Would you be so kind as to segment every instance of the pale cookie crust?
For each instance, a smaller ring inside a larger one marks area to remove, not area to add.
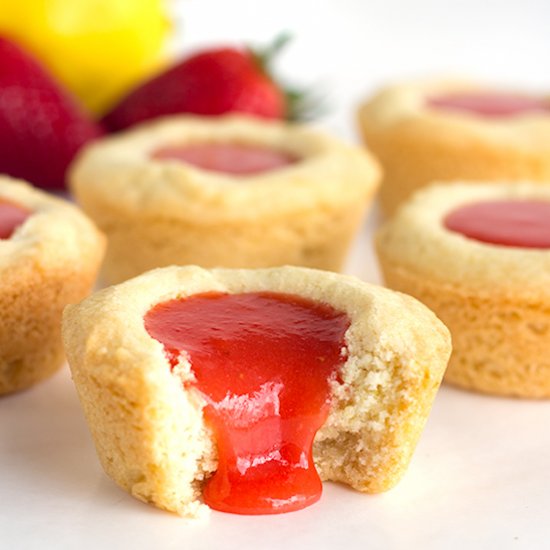
[[[81,301],[89,292],[94,282],[105,248],[104,237],[98,232],[90,221],[73,206],[63,200],[57,199],[35,189],[23,182],[0,176],[0,200],[5,199],[33,211],[28,219],[15,230],[10,239],[0,239],[0,314],[2,318],[0,333],[0,395],[24,389],[49,376],[61,366],[64,358],[61,337],[61,314],[67,304]]]
[[[206,267],[268,267],[287,263],[334,270],[340,269],[350,242],[377,187],[380,174],[376,161],[362,150],[305,127],[232,115],[212,118],[180,116],[142,125],[137,129],[93,143],[80,156],[72,170],[71,185],[77,200],[110,239],[103,273],[109,282],[119,282],[152,268],[174,264],[197,264]],[[153,160],[150,155],[161,147],[198,142],[231,142],[271,147],[301,157],[301,161],[287,167],[257,175],[235,176],[206,171],[178,161]]]
[[[102,290],[78,305],[67,307],[64,318],[64,341],[74,380],[104,469],[123,488],[139,499],[186,516],[196,516],[204,507],[200,505],[201,484],[216,468],[216,447],[202,417],[203,400],[193,388],[183,390],[182,381],[192,379],[189,363],[184,360],[171,372],[162,344],[149,336],[144,327],[144,315],[159,302],[212,290],[234,293],[265,290],[295,294],[328,304],[348,314],[351,324],[345,336],[347,359],[341,371],[343,384],[333,383],[331,412],[325,425],[317,434],[314,447],[315,462],[322,479],[345,482],[358,490],[373,493],[388,490],[403,475],[426,420],[450,353],[450,338],[446,329],[433,313],[412,298],[341,275],[303,268],[287,267],[257,270],[205,269],[190,266],[158,269],[119,285]]]
[[[448,230],[443,226],[443,220],[448,213],[466,204],[507,199],[550,200],[550,187],[532,183],[473,183],[469,182],[434,186],[418,192],[400,208],[395,216],[381,228],[377,236],[377,250],[385,280],[389,287],[411,294],[430,307],[449,328],[453,338],[453,353],[445,377],[447,381],[465,388],[493,394],[536,398],[550,397],[550,360],[548,356],[548,335],[550,331],[550,250],[531,249],[487,244]]]
[[[442,94],[475,91],[494,93],[499,91],[480,84],[448,80],[431,80],[392,86],[381,91],[361,107],[358,114],[360,130],[366,143],[379,159],[384,169],[384,178],[380,193],[383,207],[387,214],[393,213],[399,204],[416,190],[435,181],[550,181],[550,113],[529,113],[507,117],[484,117],[464,112],[431,108],[425,104],[428,97]]]

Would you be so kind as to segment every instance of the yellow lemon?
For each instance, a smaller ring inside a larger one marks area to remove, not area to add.
[[[86,106],[96,113],[101,113],[140,80],[159,66],[163,58],[164,42],[169,29],[168,19],[166,15],[166,0],[0,0],[0,33],[15,40],[33,53],[70,89],[79,96]]]

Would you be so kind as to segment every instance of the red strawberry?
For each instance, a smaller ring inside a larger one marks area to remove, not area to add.
[[[273,45],[261,53],[242,48],[223,48],[207,50],[191,56],[133,91],[102,120],[110,130],[115,131],[128,127],[145,120],[161,116],[179,113],[189,113],[201,115],[218,115],[229,112],[239,112],[266,118],[294,118],[293,106],[300,97],[296,92],[286,92],[268,73],[269,63],[288,40],[288,36],[284,35],[274,41]]]
[[[41,187],[50,189],[63,188],[66,168],[80,147],[89,140],[98,136],[102,133],[98,124],[94,123],[70,95],[62,89],[44,69],[31,57],[16,45],[0,36],[0,172],[25,179]]]

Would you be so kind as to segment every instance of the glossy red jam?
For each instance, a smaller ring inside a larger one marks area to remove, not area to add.
[[[22,207],[7,201],[0,199],[0,239],[9,239],[15,230],[20,225],[30,216],[31,212]]]
[[[444,220],[444,224],[447,229],[460,233],[470,238],[487,243],[508,246],[543,249],[550,248],[550,202],[539,201],[508,200],[473,203],[459,208],[448,214]]]
[[[151,336],[163,343],[173,368],[181,354],[189,358],[196,381],[194,385],[207,401],[203,415],[215,434],[219,459],[218,470],[206,483],[203,494],[205,502],[214,509],[240,514],[274,514],[301,509],[317,501],[321,495],[322,485],[312,460],[312,443],[316,432],[324,422],[329,412],[330,382],[337,379],[339,368],[344,360],[344,335],[350,323],[347,315],[325,305],[293,295],[265,292],[237,294],[207,293],[161,303],[148,312],[145,318],[145,327]]]
[[[450,110],[467,112],[486,117],[507,117],[531,113],[550,113],[550,100],[545,98],[527,96],[514,94],[496,93],[468,92],[454,93],[431,97],[427,99],[428,106],[435,109]]]
[[[161,148],[154,152],[152,157],[156,159],[177,160],[205,170],[236,175],[250,175],[275,170],[295,163],[297,159],[285,152],[269,148],[233,143],[199,143],[186,145]]]

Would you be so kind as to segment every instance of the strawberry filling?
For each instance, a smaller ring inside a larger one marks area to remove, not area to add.
[[[0,239],[9,239],[17,228],[20,225],[30,216],[31,212],[22,207],[7,201],[1,200],[0,198]]]
[[[222,143],[198,143],[188,145],[165,147],[157,150],[152,154],[153,159],[168,160],[177,160],[205,170],[229,174],[242,175],[254,174],[271,171],[288,166],[296,162],[297,158],[285,152],[269,148],[242,144]]]
[[[475,203],[461,207],[448,214],[444,220],[444,224],[447,229],[460,233],[467,237],[486,243],[508,246],[543,249],[550,248],[550,202],[536,201],[508,200]]]
[[[343,361],[344,335],[350,323],[347,315],[328,306],[295,295],[267,292],[228,294],[213,292],[170,301],[156,305],[145,315],[145,327],[149,334],[163,344],[173,369],[181,357],[189,359],[195,380],[192,384],[205,399],[204,418],[214,433],[218,450],[218,469],[204,486],[203,499],[212,509],[239,514],[274,514],[302,509],[320,499],[322,484],[313,464],[312,445],[315,434],[327,418],[330,404],[330,382],[336,380]]]
[[[544,98],[540,98],[514,94],[497,93],[467,92],[461,93],[454,93],[431,97],[427,99],[427,105],[433,109],[450,110],[467,112],[486,117],[506,117],[531,113],[539,113],[550,112],[550,100]]]

